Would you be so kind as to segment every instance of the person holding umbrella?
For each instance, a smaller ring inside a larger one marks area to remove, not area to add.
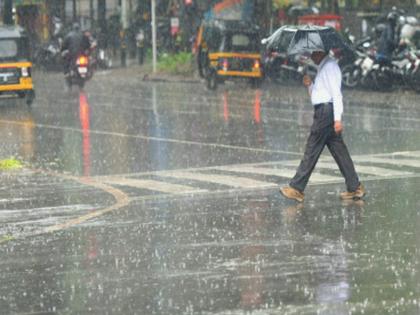
[[[341,71],[336,61],[328,55],[328,50],[333,48],[346,49],[346,43],[340,40],[340,36],[331,29],[311,26],[298,30],[291,42],[288,50],[289,54],[300,53],[310,53],[312,61],[318,66],[318,71],[314,81],[307,75],[303,77],[303,84],[307,87],[314,110],[314,119],[303,157],[295,175],[287,186],[281,187],[280,191],[286,198],[295,200],[302,203],[304,199],[304,191],[313,170],[325,146],[327,146],[345,179],[347,191],[340,194],[342,199],[361,199],[365,194],[365,190],[360,182],[350,155],[342,137],[343,127],[342,119],[343,107],[341,88]]]

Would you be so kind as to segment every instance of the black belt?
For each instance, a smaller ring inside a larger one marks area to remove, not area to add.
[[[315,104],[314,106],[315,110],[319,109],[324,106],[331,106],[334,104],[331,102],[325,102],[327,103],[323,103]]]

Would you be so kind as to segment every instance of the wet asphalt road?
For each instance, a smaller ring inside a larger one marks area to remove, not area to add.
[[[312,115],[304,89],[299,86],[264,86],[257,91],[242,83],[226,85],[216,92],[207,91],[203,84],[147,82],[127,71],[99,72],[82,93],[64,91],[62,77],[57,74],[38,74],[36,84],[38,98],[31,109],[17,100],[2,100],[0,124],[2,138],[0,158],[16,157],[26,165],[22,170],[0,172],[0,314],[372,314],[418,314],[420,310],[419,260],[420,108],[417,95],[408,92],[378,93],[345,90],[345,139],[368,192],[366,200],[346,203],[340,201],[337,194],[344,189],[343,181],[328,152],[324,153],[307,189],[305,201],[301,206],[285,200],[278,194],[278,186],[287,183],[301,157]]]

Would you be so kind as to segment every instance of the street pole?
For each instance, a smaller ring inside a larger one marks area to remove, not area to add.
[[[77,16],[77,9],[76,0],[73,0],[72,2],[73,18],[73,22],[76,22]]]
[[[89,3],[89,8],[90,26],[91,30],[93,29],[94,19],[94,5],[93,0],[90,0]]]
[[[97,3],[97,15],[98,23],[102,31],[105,32],[106,24],[106,1],[104,0],[98,0]]]
[[[124,68],[126,66],[127,52],[127,39],[128,19],[128,11],[127,13],[128,5],[127,0],[122,0],[121,3],[121,22],[122,26],[121,47],[121,64]]]
[[[156,37],[156,19],[155,6],[156,2],[155,0],[151,0],[151,5],[152,25],[152,55],[153,73],[156,73],[157,69],[156,68],[157,60],[157,56]]]
[[[6,0],[4,1],[3,14],[3,23],[6,25],[12,25],[14,24],[13,17],[13,1],[11,0]]]
[[[126,30],[128,27],[128,16],[127,12],[128,6],[127,0],[122,0],[121,3],[121,16],[122,26],[123,30]]]

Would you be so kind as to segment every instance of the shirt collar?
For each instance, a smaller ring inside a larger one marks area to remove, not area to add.
[[[326,55],[318,66],[318,71],[320,71],[325,64],[329,59],[329,57],[330,56]]]

